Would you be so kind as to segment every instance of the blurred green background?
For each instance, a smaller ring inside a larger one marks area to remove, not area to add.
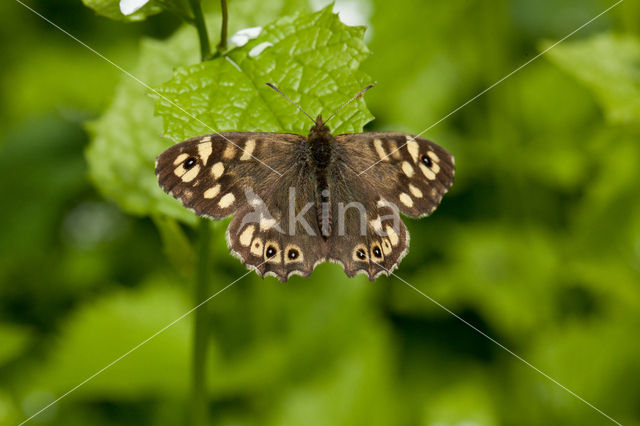
[[[640,425],[640,36],[640,3],[627,0],[425,134],[456,155],[456,182],[432,218],[405,221],[411,233],[411,250],[396,273],[624,425]],[[2,197],[0,245],[0,424],[17,424],[189,310],[194,305],[188,241],[196,238],[194,229],[157,215],[136,214],[99,183],[85,156],[92,137],[87,125],[109,108],[123,77],[119,71],[17,3],[11,0],[0,2],[0,193]],[[208,364],[211,425],[470,425],[610,424],[609,420],[395,278],[347,279],[338,265],[323,264],[307,279],[295,277],[285,284],[251,274],[209,302],[211,337]],[[375,119],[365,129],[418,133],[614,3],[602,0],[429,0],[340,0],[335,8],[348,23],[368,25],[365,40],[372,53],[359,68],[379,83],[365,98]],[[183,425],[190,396],[193,316],[187,317],[32,420],[33,425]],[[127,70],[137,69],[141,38],[156,39],[159,46],[181,26],[177,16],[164,12],[137,23],[116,22],[95,14],[78,0],[30,0],[29,5]],[[244,11],[243,21],[262,26],[299,8],[299,2],[231,0],[230,33],[242,27],[234,11]],[[246,271],[229,255],[222,235],[227,222],[215,226],[213,291],[221,289]],[[126,103],[121,110],[144,121],[159,120]],[[163,248],[163,240],[184,243],[179,254]],[[204,0],[206,11],[217,14],[218,1]],[[133,154],[121,149],[116,161],[126,164]],[[197,48],[196,31],[186,30],[189,43]],[[327,2],[313,1],[306,10],[317,10]],[[219,29],[213,24],[209,30],[215,45]]]

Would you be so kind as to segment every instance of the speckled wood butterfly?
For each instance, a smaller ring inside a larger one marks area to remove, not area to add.
[[[166,150],[156,159],[156,174],[161,188],[199,215],[219,219],[235,214],[227,230],[227,241],[231,252],[262,276],[273,275],[284,281],[294,274],[309,276],[317,265],[327,260],[341,264],[349,277],[363,272],[372,280],[395,269],[408,250],[409,234],[399,216],[399,212],[411,217],[423,217],[433,212],[454,181],[454,157],[443,148],[427,140],[402,133],[380,132],[332,135],[323,118],[318,116],[307,137],[290,133],[228,132],[190,138]]]

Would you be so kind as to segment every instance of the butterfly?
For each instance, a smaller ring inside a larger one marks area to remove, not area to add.
[[[157,157],[155,171],[160,187],[198,215],[214,219],[234,215],[226,234],[229,250],[249,268],[255,269],[262,277],[272,275],[285,282],[294,274],[309,276],[317,265],[328,260],[342,265],[349,278],[363,272],[373,281],[381,274],[390,275],[408,251],[409,235],[399,213],[412,217],[422,217],[432,213],[453,183],[455,169],[453,156],[438,144],[406,133],[368,132],[333,136],[321,115],[315,119],[313,124],[307,137],[298,134],[257,132],[226,132],[193,137],[171,147]],[[333,114],[364,93],[368,86]]]

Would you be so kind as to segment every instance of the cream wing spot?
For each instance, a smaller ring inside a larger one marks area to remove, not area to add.
[[[408,161],[404,161],[402,164],[402,169],[405,175],[410,178],[414,175],[415,171],[414,169]]]
[[[212,143],[210,142],[204,142],[199,144],[198,145],[198,153],[203,165],[207,166],[206,165],[210,156],[212,153]]]
[[[402,158],[401,150],[397,148],[399,147],[398,146],[396,142],[392,140],[391,139],[388,143],[389,148],[392,158],[398,160]]]
[[[265,244],[265,248],[264,257],[267,262],[274,263],[281,263],[281,254],[279,245],[276,241],[268,240]]]
[[[261,238],[257,237],[251,243],[250,253],[255,256],[258,257],[262,257],[263,255],[263,243]]]
[[[438,162],[440,161],[439,157],[432,151],[428,151],[427,154],[433,161]]]
[[[211,174],[215,181],[216,180],[220,178],[224,172],[224,166],[222,162],[216,162],[211,168]]]
[[[289,244],[285,249],[285,264],[293,263],[298,262],[304,262],[304,256],[301,250],[297,245],[293,244]]]
[[[196,165],[181,176],[181,180],[184,182],[191,182],[199,173],[200,169],[200,165]]]
[[[382,224],[380,216],[377,217],[369,221],[370,226],[379,234],[382,232]]]
[[[240,234],[239,241],[242,246],[248,247],[251,243],[252,239],[255,229],[254,225],[250,225]]]
[[[354,249],[352,255],[352,259],[357,262],[368,262],[368,252],[367,247],[363,244],[358,244]]]
[[[179,177],[181,178],[186,172],[186,170],[181,163],[180,165],[179,165],[179,166],[174,169],[174,174]]]
[[[190,156],[186,153],[181,153],[183,154],[178,155],[172,164],[176,166],[181,163],[189,157]]]
[[[253,153],[255,149],[255,139],[248,139],[245,144],[244,147],[242,154],[240,158],[241,161],[247,161],[251,159],[253,155]]]
[[[423,194],[421,190],[417,187],[412,184],[409,184],[409,189],[412,195],[417,198],[422,198],[423,196]]]
[[[418,162],[419,154],[419,144],[415,141],[413,137],[409,136],[407,136],[407,149],[413,160],[415,164],[416,163]]]
[[[221,198],[218,203],[219,208],[227,208],[232,205],[235,200],[235,197],[233,193],[228,193],[221,197]]]
[[[399,242],[399,237],[395,230],[394,230],[392,226],[388,225],[386,227],[386,231],[392,246],[397,246]]]
[[[220,183],[216,185],[207,189],[204,193],[203,195],[205,199],[212,199],[214,198],[219,194],[220,190]]]
[[[406,206],[410,208],[413,207],[414,203],[412,197],[405,193],[401,193],[399,196],[400,201]]]
[[[273,218],[267,218],[261,217],[260,220],[259,224],[260,226],[260,230],[263,231],[271,229],[276,225],[276,220]]]
[[[371,258],[375,261],[380,261],[384,260],[383,252],[378,242],[373,242],[370,247],[371,251]]]
[[[389,159],[386,153],[382,144],[382,140],[377,138],[375,139],[374,140],[374,147],[381,161],[389,161]]]
[[[201,138],[201,142],[210,142],[212,139],[211,135],[207,135]]]
[[[230,160],[234,158],[236,152],[236,148],[230,142],[226,147],[222,155],[223,159]]]
[[[258,197],[256,197],[251,199],[249,202],[252,207],[257,208],[261,206],[265,206],[266,209],[266,207],[265,203]]]
[[[430,180],[435,180],[436,176],[434,172],[421,163],[419,166],[423,174]]]
[[[389,238],[384,238],[382,241],[382,249],[385,256],[387,256],[392,252],[392,248],[390,243]]]

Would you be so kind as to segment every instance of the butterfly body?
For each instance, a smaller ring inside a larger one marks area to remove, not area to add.
[[[315,171],[316,187],[316,206],[318,214],[318,222],[321,232],[322,237],[326,239],[331,234],[331,219],[328,207],[330,203],[330,194],[329,181],[330,165],[332,158],[335,141],[328,127],[323,123],[321,114],[316,119],[315,125],[311,129],[307,140],[307,144],[309,148],[311,162]]]
[[[409,235],[398,213],[418,217],[431,214],[453,182],[454,169],[453,156],[432,142],[401,133],[364,133],[333,136],[319,115],[307,138],[296,134],[249,132],[230,132],[196,137],[172,146],[159,156],[156,162],[156,173],[161,187],[199,215],[217,219],[234,214],[226,233],[230,251],[261,275],[273,275],[285,281],[293,274],[308,276],[318,264],[328,260],[342,265],[349,276],[364,272],[371,280],[394,269],[407,252]]]

